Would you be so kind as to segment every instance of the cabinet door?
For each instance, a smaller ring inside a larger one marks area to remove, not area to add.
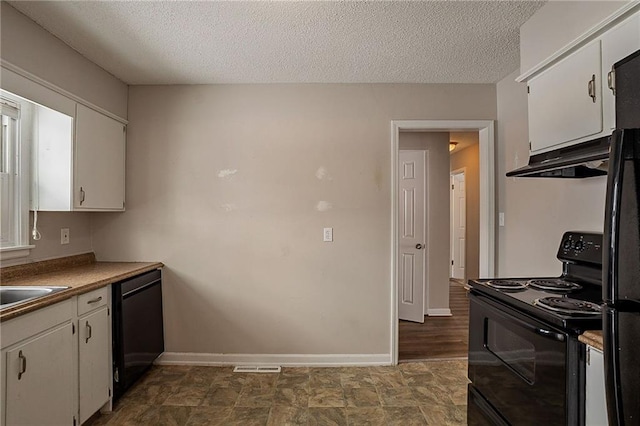
[[[604,364],[603,353],[590,346],[587,346],[586,386],[585,421],[585,426],[602,426],[608,424],[607,415],[605,394],[604,371]]]
[[[600,133],[603,128],[601,90],[601,60],[600,41],[598,40],[584,47],[528,82],[529,90],[528,104],[529,110],[529,133],[532,152],[536,153],[555,148],[562,144],[568,145],[572,142],[577,143],[582,139]]]
[[[109,334],[109,317],[107,308],[105,307],[78,319],[79,333],[79,376],[80,422],[82,423],[97,411],[109,400],[110,378],[110,362],[109,355],[111,338]]]
[[[602,62],[604,82],[603,85],[603,103],[605,124],[607,128],[611,129],[615,128],[615,102],[614,93],[608,85],[609,80],[607,77],[612,70],[615,63],[639,49],[640,49],[640,13],[637,13],[603,35],[602,40]]]
[[[7,425],[74,425],[74,414],[76,410],[76,375],[74,371],[73,343],[74,339],[72,325],[68,323],[45,333],[13,349],[6,352],[6,404],[5,408]]]
[[[125,126],[117,121],[82,105],[77,104],[74,187],[74,209],[79,210],[124,210],[125,175]]]

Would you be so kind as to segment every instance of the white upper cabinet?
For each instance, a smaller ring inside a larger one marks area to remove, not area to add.
[[[31,209],[42,211],[124,211],[125,171],[125,128],[124,124],[81,104],[77,104],[75,118],[35,104],[34,125],[37,129],[33,139],[33,165],[31,199]]]
[[[603,128],[601,90],[601,52],[600,41],[598,40],[582,48],[532,79],[528,82],[529,92],[528,102],[529,132],[532,153],[542,152],[568,142],[581,140],[600,133]]]
[[[611,71],[614,64],[640,48],[640,8],[637,4],[624,6],[620,11],[583,35],[522,76],[517,81],[527,81],[529,94],[528,100],[529,137],[531,154],[538,154],[598,138],[609,136],[615,127],[615,102],[614,89],[615,77]]]
[[[91,108],[62,94],[2,67],[2,95],[20,105],[21,111],[21,120],[29,120],[23,128],[22,137],[28,138],[32,156],[30,209],[43,211],[123,211],[125,200],[125,156],[126,122],[106,111]]]
[[[640,12],[632,16],[603,35],[602,40],[602,59],[603,75],[607,83],[603,92],[603,101],[605,125],[609,129],[615,129],[615,100],[613,87],[614,81],[614,77],[612,73],[613,65],[618,61],[626,57],[640,48]]]
[[[77,103],[77,109],[75,126],[76,132],[74,189],[74,210],[124,210],[125,182],[125,127],[122,123]]]
[[[33,159],[32,164],[31,195],[31,210],[67,211],[71,210],[73,167],[73,133],[74,121],[73,117],[37,104],[27,104],[23,103],[23,107],[32,105],[33,115],[32,113],[33,127],[37,130],[31,139]]]

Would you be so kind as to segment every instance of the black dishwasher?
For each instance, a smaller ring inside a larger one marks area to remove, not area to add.
[[[161,270],[155,270],[112,285],[113,317],[113,372],[114,398],[117,399],[152,365],[154,361],[164,350],[162,302],[161,275]]]

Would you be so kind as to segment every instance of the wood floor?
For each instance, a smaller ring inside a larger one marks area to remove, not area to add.
[[[450,308],[452,313],[452,317],[430,317],[426,316],[423,324],[400,320],[399,327],[399,361],[456,358],[467,357],[468,345],[469,304],[466,291],[460,282],[450,281]]]

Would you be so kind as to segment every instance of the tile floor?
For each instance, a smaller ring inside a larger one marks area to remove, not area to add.
[[[405,364],[394,367],[298,368],[283,368],[282,373],[233,373],[231,367],[155,366],[117,402],[112,413],[94,416],[85,425],[276,425],[466,425],[466,361],[430,361]]]

